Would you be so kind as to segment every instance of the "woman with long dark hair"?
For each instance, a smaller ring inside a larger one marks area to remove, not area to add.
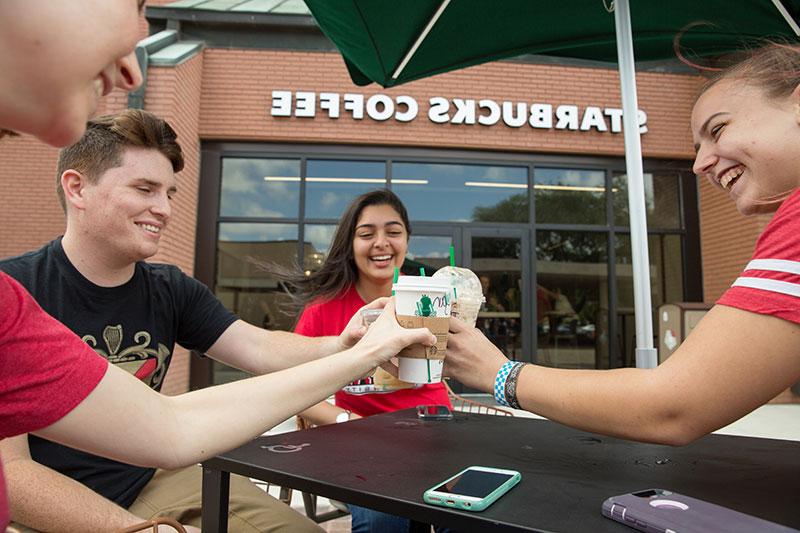
[[[340,220],[327,258],[321,268],[309,276],[299,272],[282,277],[297,289],[296,300],[303,310],[295,329],[296,333],[311,336],[338,335],[359,308],[379,297],[391,295],[394,270],[401,267],[405,257],[411,230],[406,209],[398,197],[389,190],[383,189],[369,192],[358,197],[348,206]],[[335,394],[335,406],[324,402],[302,413],[303,417],[316,424],[325,424],[427,404],[450,405],[446,389],[442,383],[414,386],[394,382],[406,388],[358,393],[341,390]],[[369,531],[391,532],[408,530],[409,520],[351,506],[354,532]]]

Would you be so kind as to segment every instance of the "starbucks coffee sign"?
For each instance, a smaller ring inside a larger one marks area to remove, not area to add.
[[[329,119],[347,118],[357,120],[411,122],[424,115],[432,123],[494,126],[502,124],[512,128],[528,127],[537,129],[556,130],[591,131],[622,133],[622,109],[547,103],[520,101],[498,101],[490,99],[466,99],[435,96],[421,103],[411,96],[378,94],[369,95],[345,93],[274,90],[272,94],[270,116],[308,118],[325,117]],[[647,114],[642,110],[638,110],[639,131],[642,135],[647,132]]]

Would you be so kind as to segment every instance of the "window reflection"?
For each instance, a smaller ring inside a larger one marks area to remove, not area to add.
[[[666,173],[644,173],[645,206],[648,226],[650,228],[681,228],[680,222],[679,177],[678,172]],[[627,174],[615,173],[612,178],[613,205],[615,225],[629,227],[628,183]]]
[[[276,263],[282,266],[289,267],[296,263],[298,226],[289,224],[222,223],[219,227],[219,238],[217,248],[217,276],[215,286],[215,294],[226,307],[251,324],[270,329],[291,329],[293,318],[284,312],[289,299],[286,287],[268,275],[258,263]],[[245,373],[214,362],[214,383],[222,383],[244,377]]]
[[[537,235],[537,274],[536,301],[538,349],[537,358],[540,364],[562,368],[608,368],[607,318],[608,314],[608,272],[606,233],[541,231]]]
[[[327,160],[307,160],[306,189],[306,217],[311,218],[340,218],[349,203],[357,196],[371,190],[386,187],[386,162],[376,162]]]
[[[605,224],[606,218],[605,172],[601,170],[589,170],[546,168],[537,167],[534,171],[534,180],[536,221],[542,223],[597,224]]]
[[[410,239],[407,253],[405,261],[401,270],[404,274],[411,275],[419,275],[419,269],[424,267],[426,275],[430,276],[438,269],[449,264],[449,248],[452,243],[451,237],[447,236],[431,236],[412,234]]]
[[[608,288],[607,220],[624,228],[628,226],[627,179],[623,173],[611,174],[611,164],[590,169],[536,167],[531,177],[528,165],[536,162],[523,157],[509,165],[436,162],[396,162],[367,160],[307,159],[301,166],[301,155],[292,160],[281,155],[258,158],[224,157],[222,161],[216,291],[221,300],[250,323],[275,329],[291,329],[294,319],[278,311],[287,297],[286,289],[255,266],[253,259],[293,266],[298,260],[307,273],[316,270],[325,261],[338,221],[347,205],[358,195],[387,185],[387,176],[392,175],[391,187],[407,206],[412,224],[429,221],[453,230],[452,236],[412,234],[403,272],[416,275],[423,266],[428,274],[449,263],[449,245],[466,237],[469,224],[475,221],[488,230],[509,229],[508,223],[519,225],[513,230],[536,231],[537,280],[522,280],[529,258],[520,256],[520,238],[472,236],[472,267],[481,278],[487,300],[478,324],[509,357],[531,359],[557,367],[598,368],[632,365],[634,341],[633,295],[629,236],[616,234],[617,316],[609,317]],[[648,224],[657,231],[650,235],[650,247],[653,306],[684,300],[682,235],[676,234],[682,227],[680,174],[679,170],[652,171],[644,175]],[[551,231],[548,224],[594,224],[601,232]],[[522,329],[537,336],[538,353],[522,353]],[[534,329],[527,326],[534,319],[520,316],[523,308],[537,309]],[[231,379],[235,371],[218,367],[217,381]],[[531,182],[534,190],[536,223],[529,218]],[[608,340],[608,320],[614,321],[617,338]],[[606,176],[610,176],[611,198],[607,198]],[[614,209],[609,218],[606,202]],[[302,247],[297,241],[302,226]],[[245,216],[248,223],[233,221]],[[306,202],[301,211],[301,192]]]
[[[529,209],[527,167],[410,163],[394,163],[392,167],[392,188],[405,204],[411,220],[438,221],[461,221],[528,222]]]
[[[657,309],[661,304],[680,302],[684,301],[682,238],[680,235],[649,235],[648,240],[648,251],[650,263],[651,297],[653,315],[654,335],[657,335],[658,323]],[[631,240],[629,235],[617,235],[616,239],[617,327],[619,359],[615,366],[635,366],[635,327]]]
[[[335,225],[329,225],[307,224],[304,228],[304,250],[305,252],[303,264],[306,271],[313,272],[319,269],[322,265],[327,257],[337,226]]]
[[[482,310],[479,314],[476,326],[510,359],[519,359],[523,358],[521,328],[523,317],[521,313],[521,296],[523,288],[522,271],[521,242],[520,238],[472,237],[472,269],[480,279],[484,296],[486,300]]]
[[[300,160],[264,159],[222,158],[222,178],[220,202],[220,216],[259,217],[297,217],[299,209],[300,171]]]

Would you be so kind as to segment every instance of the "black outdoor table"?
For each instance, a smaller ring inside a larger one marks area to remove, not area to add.
[[[800,442],[757,438],[711,435],[680,448],[631,442],[574,430],[550,421],[525,418],[457,413],[452,421],[421,421],[412,409],[337,424],[261,438],[204,462],[202,530],[206,533],[227,530],[228,483],[230,472],[428,523],[445,526],[461,531],[503,531],[624,532],[632,529],[601,516],[601,505],[607,497],[650,488],[661,488],[698,498],[795,528],[800,528]],[[421,500],[423,492],[470,465],[490,466],[521,471],[521,482],[484,512],[469,512],[428,505]]]

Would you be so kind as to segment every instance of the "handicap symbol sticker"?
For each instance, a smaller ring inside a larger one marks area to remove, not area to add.
[[[276,445],[264,446],[260,446],[260,448],[275,453],[290,453],[302,451],[304,447],[310,446],[310,442],[298,445],[281,445],[283,444]]]

